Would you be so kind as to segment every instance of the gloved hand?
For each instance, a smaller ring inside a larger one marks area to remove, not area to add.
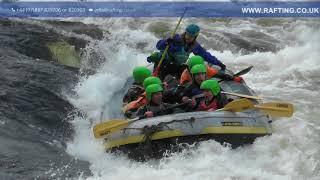
[[[223,79],[227,81],[233,81],[234,79],[234,77],[228,74],[224,74],[224,75]]]
[[[196,105],[196,101],[195,98],[190,99],[189,97],[185,96],[182,98],[182,102],[188,104],[188,106],[193,107],[197,106]]]
[[[188,103],[189,101],[189,97],[185,96],[182,98],[182,102],[184,103]]]
[[[153,112],[151,111],[147,111],[147,113],[146,111],[144,115],[148,118],[153,117]]]
[[[240,82],[244,79],[240,76],[236,76],[232,79],[236,82]]]
[[[151,63],[156,62],[159,60],[159,56],[160,56],[162,55],[158,52],[154,52],[149,56],[147,58],[147,62]]]
[[[222,71],[225,71],[226,67],[227,66],[222,63],[220,64],[219,65]]]
[[[174,39],[170,37],[166,39],[166,45],[169,45],[174,43]]]
[[[196,106],[196,102],[195,98],[192,98],[190,104],[191,107],[195,107]]]

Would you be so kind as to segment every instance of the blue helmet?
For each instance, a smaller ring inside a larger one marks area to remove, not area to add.
[[[200,31],[200,27],[198,25],[194,24],[191,24],[187,26],[185,32],[189,35],[193,37],[194,37],[198,36]]]

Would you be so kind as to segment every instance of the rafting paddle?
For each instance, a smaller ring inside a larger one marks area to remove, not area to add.
[[[95,125],[93,129],[94,137],[96,138],[100,138],[106,135],[120,130],[126,128],[130,124],[141,119],[145,118],[145,116],[143,115],[132,119],[126,119],[128,120],[122,119],[116,119],[105,122]],[[172,109],[177,108],[178,108],[187,104],[191,102],[189,100],[188,102],[174,105],[165,109],[160,110],[153,113],[155,114]]]
[[[227,104],[224,108],[216,110],[219,111],[223,111],[240,112],[249,109],[255,108],[261,110],[261,112],[268,115],[272,117],[291,117],[293,114],[294,108],[293,110],[293,105],[289,103],[279,102],[272,102],[264,103],[256,105],[251,101],[247,99],[238,99],[240,100],[235,100]]]
[[[253,67],[254,66],[249,66],[248,68],[244,69],[233,75],[234,76],[240,76],[248,73]]]

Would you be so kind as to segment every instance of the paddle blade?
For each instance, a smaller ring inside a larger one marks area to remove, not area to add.
[[[118,131],[128,126],[129,124],[129,120],[114,119],[116,120],[112,120],[95,125],[93,129],[94,137],[96,138],[100,138],[108,134],[112,133],[116,131]]]
[[[263,113],[267,114],[273,117],[291,117],[293,114],[294,110],[293,105],[289,103],[275,102],[268,102],[270,103],[265,103],[257,105],[254,107],[260,109]]]
[[[254,66],[251,66],[247,68],[242,70],[235,74],[233,75],[236,76],[240,76],[248,73],[253,67]]]
[[[226,111],[237,112],[241,112],[248,109],[254,108],[254,105],[250,100],[246,99],[239,99],[235,100],[229,103],[223,108],[218,111]]]

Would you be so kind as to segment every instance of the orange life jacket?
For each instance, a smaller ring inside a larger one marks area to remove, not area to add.
[[[180,85],[183,85],[191,81],[192,81],[191,75],[190,74],[186,68],[181,75],[180,80]],[[218,72],[219,71],[207,65],[206,68],[207,66],[207,72],[206,74],[208,79],[213,78],[211,77],[215,76]]]
[[[122,108],[122,110],[124,113],[130,110],[135,110],[147,104],[148,102],[146,96],[146,92],[142,93],[138,98],[138,99],[131,102],[126,105]]]

